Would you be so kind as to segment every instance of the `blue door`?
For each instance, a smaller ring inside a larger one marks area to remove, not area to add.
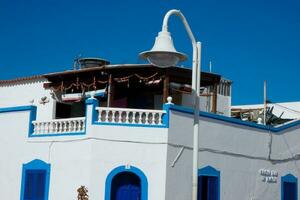
[[[25,187],[24,200],[44,200],[45,198],[45,183],[46,171],[44,170],[26,170],[25,179]]]
[[[284,182],[283,189],[283,200],[297,200],[297,184],[292,182]]]
[[[198,179],[198,200],[218,200],[218,177],[210,176],[199,176]]]
[[[111,200],[141,200],[141,185],[139,177],[132,173],[128,172],[124,172],[119,174],[114,177],[112,183]]]

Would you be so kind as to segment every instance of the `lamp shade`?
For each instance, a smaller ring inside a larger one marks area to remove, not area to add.
[[[174,46],[170,33],[166,31],[161,31],[156,38],[155,41],[153,48],[149,51],[147,51],[140,53],[140,57],[143,59],[147,59],[151,64],[161,67],[166,67],[175,66],[178,62],[183,61],[187,59],[186,55],[180,52],[177,52]]]

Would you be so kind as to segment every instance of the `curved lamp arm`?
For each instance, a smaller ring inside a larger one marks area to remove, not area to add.
[[[173,10],[169,10],[165,15],[163,20],[162,31],[168,31],[168,22],[171,15],[175,15],[181,18],[182,21],[185,27],[191,41],[193,45],[196,45],[196,40],[187,21],[185,17],[181,12],[180,10],[172,9]]]
[[[193,49],[193,55],[192,78],[192,93],[195,100],[194,105],[194,115],[193,136],[193,167],[192,190],[192,200],[197,200],[198,192],[198,157],[199,139],[198,141],[199,135],[199,122],[200,100],[200,81],[201,67],[200,63],[201,57],[201,43],[196,41],[196,40],[186,19],[182,13],[178,10],[173,9],[167,12],[164,18],[162,28],[162,32],[168,32],[168,22],[171,15],[175,15],[179,17],[182,21],[184,25],[190,39],[192,43]]]
[[[163,20],[162,31],[164,31],[168,32],[168,24],[170,16],[175,15],[179,17],[183,23],[189,37],[191,41],[193,48],[193,52],[192,71],[192,89],[195,94],[195,95],[199,96],[200,92],[200,67],[200,63],[201,57],[200,59],[201,49],[201,44],[200,42],[196,42],[196,40],[187,21],[185,17],[181,12],[180,10],[172,9],[166,13]]]

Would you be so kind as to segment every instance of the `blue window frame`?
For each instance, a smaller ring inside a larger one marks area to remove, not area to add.
[[[297,200],[298,198],[298,193],[297,178],[291,174],[284,175],[286,176],[281,177],[281,200]]]
[[[21,191],[21,195],[20,199],[23,200],[48,200],[49,187],[50,171],[50,164],[48,164],[40,160],[36,159],[26,164],[23,164],[22,174]]]
[[[208,166],[198,170],[198,200],[220,200],[220,171],[217,170],[210,166]]]

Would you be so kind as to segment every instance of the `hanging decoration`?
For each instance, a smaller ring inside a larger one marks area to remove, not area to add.
[[[75,83],[70,83],[72,84],[66,85],[65,86],[64,81],[62,81],[60,85],[56,87],[51,87],[51,89],[55,92],[59,91],[63,93],[65,93],[65,91],[72,89],[72,90],[76,89],[77,90],[81,89],[82,92],[89,91],[90,91],[92,86],[92,90],[97,90],[97,83],[102,84],[107,84],[108,82],[109,81],[104,81],[96,80],[96,77],[93,77],[93,82],[91,83],[85,82],[81,82],[78,76]]]
[[[156,77],[158,74],[157,72],[155,73],[154,74],[147,77],[142,76],[137,74],[133,74],[128,76],[116,78],[114,78],[115,81],[119,83],[128,82],[129,82],[130,78],[131,78],[135,77],[139,79],[139,82],[147,82],[152,79]]]
[[[79,77],[77,77],[75,82],[68,85],[65,84],[63,80],[60,85],[56,87],[51,87],[52,91],[56,92],[59,91],[63,93],[64,93],[68,90],[72,89],[72,92],[75,88],[77,90],[82,89],[80,90],[84,93],[86,91],[96,90],[97,88],[97,84],[107,84],[108,82],[109,81],[105,81],[97,80],[95,76],[94,76],[92,82],[84,82],[80,81]],[[148,85],[150,85],[154,83],[160,83],[162,79],[162,77],[159,77],[159,79],[155,79],[158,74],[157,72],[147,77],[142,76],[138,74],[133,74],[128,76],[115,78],[113,79],[118,83],[127,83],[127,87],[131,86],[129,84],[130,79],[134,77],[139,79],[139,82],[142,83],[144,82],[145,83]]]

